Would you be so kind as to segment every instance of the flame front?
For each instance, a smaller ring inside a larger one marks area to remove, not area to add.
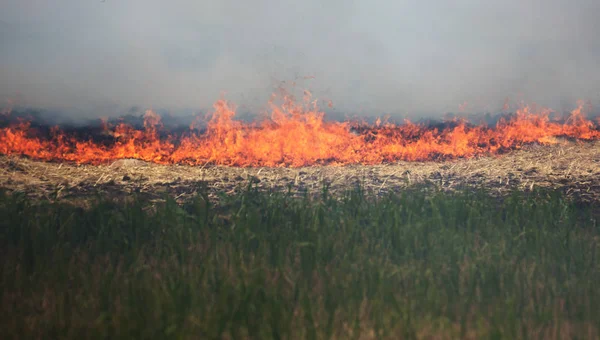
[[[188,133],[160,138],[159,133],[163,128],[160,116],[151,111],[146,111],[144,128],[139,130],[125,124],[105,128],[114,140],[109,144],[77,139],[56,128],[49,138],[38,137],[28,122],[0,129],[0,153],[8,155],[18,154],[41,160],[97,164],[119,159],[130,158],[163,164],[177,164],[200,165],[210,164],[236,166],[296,167],[323,164],[377,164],[402,160],[419,161],[470,157],[483,154],[494,154],[519,148],[528,143],[555,144],[557,136],[581,140],[598,140],[600,135],[597,124],[583,117],[584,104],[580,103],[565,122],[551,121],[549,109],[534,113],[530,107],[521,107],[512,118],[500,120],[494,127],[471,125],[461,120],[452,127],[439,129],[407,122],[401,125],[378,122],[374,125],[344,122],[327,122],[315,102],[303,105],[297,104],[287,96],[281,106],[271,104],[271,118],[255,124],[247,124],[234,120],[235,111],[224,99],[214,103],[214,111],[205,131],[201,133],[193,123]]]

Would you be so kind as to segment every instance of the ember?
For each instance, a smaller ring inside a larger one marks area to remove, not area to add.
[[[162,164],[176,164],[199,165],[210,164],[238,166],[296,167],[323,164],[341,165],[350,164],[378,164],[397,161],[421,161],[470,157],[483,154],[496,154],[520,148],[529,143],[555,144],[557,136],[580,140],[600,140],[598,125],[584,117],[584,103],[572,111],[567,120],[559,121],[550,119],[551,110],[536,111],[527,106],[522,107],[511,117],[502,119],[494,126],[474,125],[462,120],[441,128],[407,122],[401,125],[378,122],[374,125],[348,122],[329,122],[324,120],[324,115],[308,97],[303,104],[298,104],[290,97],[285,97],[282,105],[271,104],[271,118],[258,123],[250,124],[234,120],[235,109],[223,99],[214,104],[214,111],[205,131],[198,129],[196,124],[191,124],[189,132],[164,134],[160,116],[150,110],[146,111],[144,127],[137,129],[128,124],[107,125],[104,132],[111,137],[110,143],[101,143],[92,139],[82,139],[55,127],[49,137],[43,137],[28,123],[19,123],[0,129],[0,153],[8,155],[23,155],[39,160],[97,164],[120,159],[137,159]]]

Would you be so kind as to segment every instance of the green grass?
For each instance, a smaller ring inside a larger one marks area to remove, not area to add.
[[[284,193],[262,192],[250,188],[235,197],[223,197],[219,205],[211,205],[203,195],[184,207],[170,201],[155,207],[139,199],[129,203],[98,200],[88,210],[64,204],[33,202],[18,196],[4,194],[0,198],[1,311],[0,338],[167,338],[231,339],[429,338],[598,338],[600,326],[600,233],[592,208],[571,203],[555,192],[517,193],[500,201],[485,193],[428,193],[416,190],[374,199],[357,188],[341,196],[330,196],[325,188],[319,197],[296,198]]]

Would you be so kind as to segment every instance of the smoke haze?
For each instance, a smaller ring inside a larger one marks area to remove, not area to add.
[[[70,0],[3,0],[0,6],[0,100],[18,97],[23,105],[45,108],[58,108],[97,115],[125,109],[134,106],[175,110],[209,108],[224,92],[226,98],[251,111],[260,111],[280,81],[297,82],[300,87],[310,89],[316,98],[332,100],[337,110],[354,114],[395,114],[458,111],[458,105],[467,102],[466,110],[500,110],[506,97],[561,109],[574,107],[577,99],[586,99],[596,103],[600,97],[600,19],[600,0],[427,1],[287,1],[240,1]]]

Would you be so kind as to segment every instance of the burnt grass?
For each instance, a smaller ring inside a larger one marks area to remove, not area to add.
[[[500,199],[484,189],[447,191],[416,187],[375,197],[357,185],[333,196],[327,186],[311,194],[299,195],[281,190],[263,190],[250,182],[236,194],[222,193],[220,200],[209,199],[208,188],[199,188],[195,197],[181,205],[168,195],[158,204],[134,195],[128,200],[97,198],[85,208],[60,201],[35,200],[20,192],[5,192],[0,195],[0,251],[2,260],[0,284],[0,338],[195,338],[202,339],[457,338],[598,338],[600,323],[600,230],[594,204],[580,204],[556,190],[536,189],[526,193],[515,189]]]

